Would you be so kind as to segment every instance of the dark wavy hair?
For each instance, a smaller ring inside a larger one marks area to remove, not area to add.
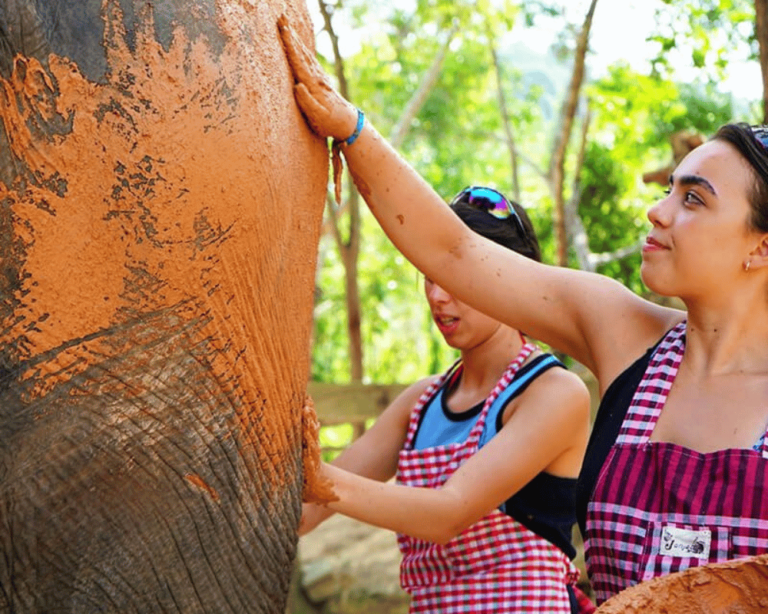
[[[513,218],[499,219],[487,212],[470,205],[466,198],[456,198],[451,202],[450,207],[467,226],[482,236],[535,261],[541,262],[541,251],[535,231],[529,217],[524,209],[519,203],[507,198],[508,202],[512,205],[521,223],[524,234],[520,231]]]
[[[751,228],[759,232],[768,232],[768,126],[754,126],[744,123],[732,123],[721,126],[711,140],[718,140],[728,143],[736,149],[753,170],[754,182],[748,193],[751,212],[748,223]]]

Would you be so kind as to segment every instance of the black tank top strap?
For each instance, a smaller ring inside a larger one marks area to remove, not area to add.
[[[584,535],[587,506],[590,500],[601,469],[618,435],[637,388],[645,372],[651,357],[658,344],[651,348],[616,378],[607,389],[600,403],[587,447],[583,464],[576,486],[576,505],[577,519],[582,533]]]

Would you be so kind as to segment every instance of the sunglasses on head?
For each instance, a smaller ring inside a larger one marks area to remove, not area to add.
[[[488,213],[494,217],[501,220],[512,218],[521,237],[525,237],[527,233],[519,216],[513,205],[509,202],[505,196],[496,190],[491,188],[479,186],[471,186],[464,189],[450,202],[451,206],[461,201],[470,206]]]
[[[754,126],[752,130],[753,135],[763,147],[768,150],[768,128],[761,126]]]

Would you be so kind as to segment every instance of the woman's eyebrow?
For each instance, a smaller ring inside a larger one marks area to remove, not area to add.
[[[712,184],[701,176],[693,175],[684,175],[677,178],[677,182],[683,186],[690,185],[696,185],[700,186],[715,196],[718,196]],[[670,186],[674,184],[676,180],[674,175],[670,175],[669,182]]]

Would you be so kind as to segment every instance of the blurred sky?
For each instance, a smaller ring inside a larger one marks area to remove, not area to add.
[[[590,68],[598,74],[608,65],[620,58],[626,59],[638,72],[647,72],[650,66],[649,60],[657,50],[657,46],[645,40],[655,29],[654,10],[663,3],[659,0],[598,0],[591,32],[590,44],[593,52],[589,60]],[[762,79],[758,60],[731,62],[728,76],[721,86],[721,90],[733,93],[736,97],[757,100],[762,98]],[[673,64],[676,68],[676,81],[685,82],[689,80],[690,66],[690,56],[682,53],[678,57],[672,56]],[[586,0],[571,1],[565,4],[573,9],[573,23],[581,23],[589,4]],[[530,46],[539,45],[548,38],[532,32],[526,33],[520,32]],[[746,58],[747,48],[741,56]]]

